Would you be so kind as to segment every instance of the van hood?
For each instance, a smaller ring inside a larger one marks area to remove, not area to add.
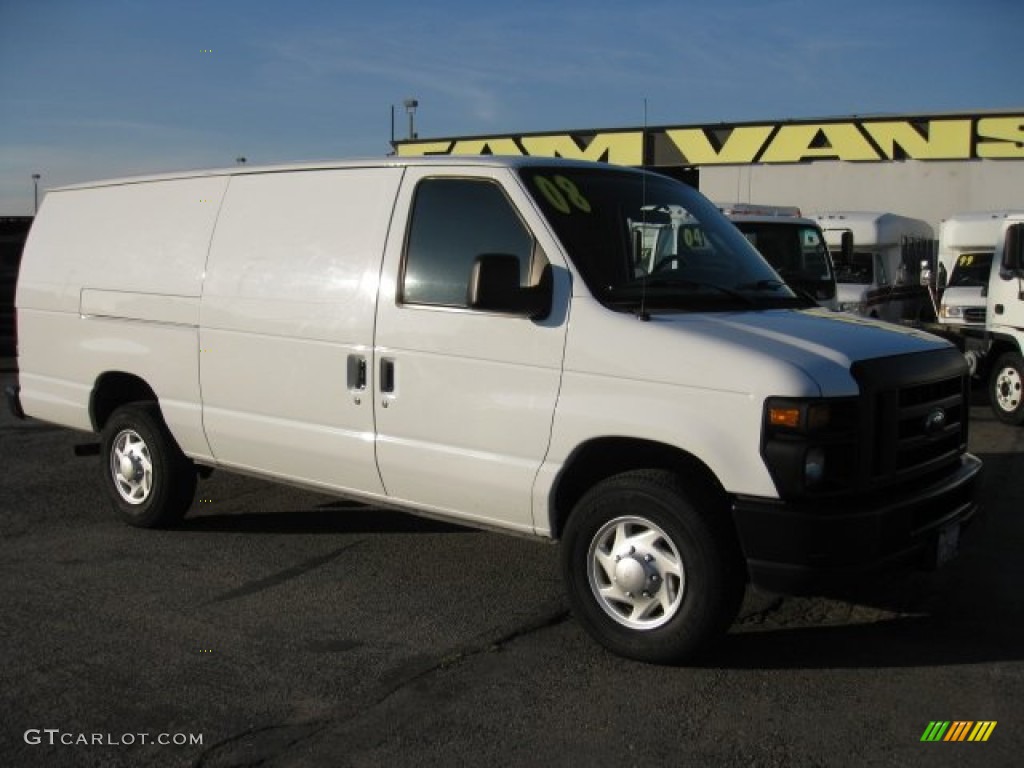
[[[950,347],[949,342],[919,330],[825,309],[806,310],[772,310],[756,312],[714,313],[699,315],[662,315],[659,320],[678,326],[680,333],[696,332],[719,341],[723,350],[730,349],[741,354],[754,354],[802,371],[820,387],[822,394],[856,394],[857,386],[850,373],[851,366],[857,361],[930,351]]]
[[[711,323],[727,327],[735,333],[747,334],[823,356],[846,365],[858,360],[933,349],[948,346],[947,342],[935,336],[908,326],[902,326],[845,313],[818,309],[806,310],[779,310],[754,313],[710,314],[705,317]]]
[[[805,310],[784,309],[724,312],[651,312],[646,323],[622,312],[611,312],[593,300],[578,299],[574,302],[570,342],[566,347],[565,370],[587,374],[628,376],[635,380],[686,387],[698,391],[728,392],[756,401],[770,395],[801,397],[820,396],[836,397],[857,396],[860,388],[850,369],[858,361],[953,348],[949,342],[918,330],[821,308]]]

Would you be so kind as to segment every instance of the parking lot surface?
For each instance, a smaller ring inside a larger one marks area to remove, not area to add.
[[[960,557],[939,572],[919,574],[832,598],[787,598],[749,590],[740,619],[717,649],[697,666],[670,668],[644,665],[610,655],[587,637],[568,612],[553,545],[449,525],[219,472],[200,483],[193,511],[179,530],[140,531],[120,524],[100,488],[98,458],[75,458],[72,448],[89,436],[0,414],[0,653],[0,756],[10,766],[269,766],[578,765],[583,766],[1020,765],[1024,732],[1024,431],[995,423],[984,401],[972,407],[971,449],[985,460],[984,513],[962,536]],[[985,743],[921,742],[933,721],[996,722]]]

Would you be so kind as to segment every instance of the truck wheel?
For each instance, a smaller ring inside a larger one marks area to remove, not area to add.
[[[998,358],[991,372],[989,390],[991,408],[998,419],[1006,424],[1017,425],[1024,423],[1024,392],[1021,387],[1024,382],[1024,358],[1016,352],[1006,352]]]
[[[194,465],[182,452],[164,423],[154,403],[135,403],[118,408],[109,418],[102,432],[102,476],[119,514],[129,525],[147,528],[169,527],[179,522],[192,502],[196,486],[196,471]]]
[[[647,662],[678,663],[692,657],[727,630],[738,612],[745,585],[743,565],[727,511],[717,495],[699,487],[685,488],[681,479],[671,472],[646,470],[624,473],[601,482],[584,495],[571,514],[562,539],[562,566],[571,605],[578,620],[597,641],[619,655]]]

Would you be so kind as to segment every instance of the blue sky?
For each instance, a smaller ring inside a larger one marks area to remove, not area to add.
[[[105,177],[232,164],[240,154],[254,164],[384,154],[389,150],[391,105],[398,106],[397,133],[406,131],[402,99],[417,97],[416,129],[422,137],[635,126],[642,123],[645,98],[650,125],[874,114],[1017,109],[1024,105],[1019,31],[1024,27],[1024,4],[1017,0],[871,0],[665,2],[521,0],[505,3],[391,0],[387,2],[212,0],[0,0],[0,215],[32,213],[32,173],[42,174],[41,188]]]

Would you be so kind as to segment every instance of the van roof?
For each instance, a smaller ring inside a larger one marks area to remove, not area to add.
[[[816,213],[815,217],[824,231],[829,245],[839,242],[842,230],[851,230],[856,243],[864,246],[897,244],[903,236],[932,238],[934,232],[931,226],[925,221],[886,212],[844,211]]]
[[[817,222],[804,216],[799,207],[752,203],[728,203],[716,202],[715,204],[724,215],[732,221],[743,223],[774,223],[807,225],[818,228]]]
[[[589,161],[560,158],[521,156],[479,156],[439,155],[435,156],[389,156],[373,158],[360,158],[258,166],[239,165],[212,169],[202,169],[96,180],[51,188],[49,192],[170,180],[222,176],[234,176],[308,170],[321,170],[382,167],[500,167],[513,168],[537,166],[592,167],[598,165],[637,173],[637,169]]]

